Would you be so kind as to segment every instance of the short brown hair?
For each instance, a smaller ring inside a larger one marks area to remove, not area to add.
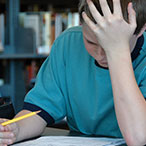
[[[136,12],[137,27],[135,31],[135,34],[138,34],[146,22],[146,0],[121,0],[121,6],[123,14],[125,20],[128,21],[128,14],[127,7],[129,2],[132,2],[133,6],[133,7]],[[79,9],[79,11],[80,21],[83,25],[84,21],[82,17],[82,12],[85,11],[87,15],[92,21],[96,23],[90,12],[87,2],[87,0],[80,0]],[[92,0],[92,1],[96,7],[99,12],[100,12],[103,16],[102,11],[100,7],[99,0]],[[112,0],[107,0],[107,1],[112,12],[113,12],[113,4]]]

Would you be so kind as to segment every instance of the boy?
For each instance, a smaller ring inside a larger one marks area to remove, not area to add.
[[[143,35],[137,40],[137,36],[146,29],[142,28],[146,22],[145,14],[146,15],[145,9],[146,1],[142,0],[139,1],[133,0],[130,4],[128,0],[121,1],[122,7],[121,11],[120,0],[113,0],[113,14],[111,11],[106,1],[107,0],[99,0],[89,1],[82,0],[80,6],[79,10],[82,26],[69,29],[62,34],[55,42],[52,48],[51,53],[40,69],[35,87],[29,92],[25,99],[24,110],[17,114],[16,117],[23,115],[32,111],[43,110],[40,114],[32,117],[4,127],[0,126],[1,136],[0,144],[10,144],[17,141],[40,135],[43,131],[47,124],[52,124],[61,120],[66,116],[70,130],[80,132],[87,135],[107,136],[120,137],[124,137],[128,145],[142,145],[146,144],[146,115],[146,103],[144,97],[146,97],[146,48],[145,39]],[[137,14],[137,28],[136,25],[136,19],[135,10]],[[128,15],[127,17],[126,10],[128,4]],[[112,1],[108,1],[111,7]],[[133,4],[135,11],[131,8]],[[5,120],[1,118],[1,122]],[[27,132],[29,128],[29,133]]]

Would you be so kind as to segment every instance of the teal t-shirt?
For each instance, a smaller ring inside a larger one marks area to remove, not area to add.
[[[121,133],[119,129],[115,113],[111,83],[110,77],[109,70],[101,67],[95,64],[95,60],[87,51],[84,45],[83,39],[82,28],[81,26],[69,29],[64,32],[57,38],[52,47],[51,52],[49,56],[43,64],[38,74],[36,83],[34,87],[27,95],[25,99],[25,109],[31,110],[31,107],[38,107],[42,109],[56,122],[61,121],[66,115],[68,124],[71,130],[78,131],[85,134],[90,135],[98,135],[107,136],[122,137]],[[133,60],[133,65],[137,82],[145,98],[146,96],[146,43],[143,47],[139,53],[137,58]],[[49,123],[49,120],[44,119]]]

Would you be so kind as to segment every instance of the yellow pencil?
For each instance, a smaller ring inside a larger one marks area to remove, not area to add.
[[[19,117],[15,118],[11,120],[9,120],[0,124],[3,126],[5,126],[12,123],[16,122],[25,118],[27,118],[37,114],[42,111],[35,111],[37,112],[32,112]]]

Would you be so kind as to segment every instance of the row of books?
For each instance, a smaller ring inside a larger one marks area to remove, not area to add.
[[[45,58],[38,61],[39,60],[28,60],[26,61],[24,66],[23,69],[24,80],[25,82],[25,86],[27,90],[27,91],[31,89],[33,86],[35,82],[37,74],[41,65],[43,62]],[[10,69],[8,69],[10,66],[9,61],[1,61],[0,64],[0,88],[6,84],[10,84],[10,76],[8,72],[9,72],[8,70]]]
[[[68,28],[79,25],[80,24],[79,19],[79,14],[75,12],[74,13],[70,12],[60,13],[54,13],[50,11],[46,12],[23,12],[19,13],[19,18],[20,28],[24,29],[24,30],[19,32],[25,32],[25,28],[27,33],[31,28],[31,32],[33,32],[32,37],[30,35],[29,38],[32,38],[33,36],[33,39],[29,40],[28,43],[29,46],[34,46],[31,50],[35,49],[35,53],[42,54],[49,54],[51,47],[54,41],[62,32],[63,31]],[[0,14],[0,52],[4,51],[5,37],[5,18],[4,14]],[[29,35],[31,34],[30,32]],[[26,36],[28,35],[23,35]],[[34,40],[36,41],[31,41]]]
[[[35,40],[36,52],[39,54],[49,54],[51,47],[54,41],[62,32],[63,31],[68,28],[79,25],[79,17],[78,13],[70,13],[72,12],[66,13],[61,13],[43,12],[22,12],[24,13],[20,13],[19,18],[21,27],[26,28],[32,29],[35,34]]]
[[[41,65],[43,62],[43,60],[40,60],[39,62],[35,60],[32,60],[28,62],[25,64],[24,70],[24,74],[25,86],[27,92],[32,88],[33,88],[34,85],[36,80],[36,77]]]

